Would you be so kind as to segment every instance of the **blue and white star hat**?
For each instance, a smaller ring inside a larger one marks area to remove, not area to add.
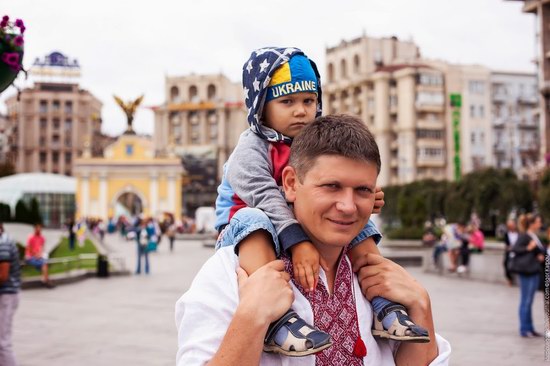
[[[304,66],[303,62],[309,62],[313,73],[300,71],[301,77],[304,81],[308,81],[307,85],[300,83],[300,87],[313,88],[313,84],[309,82],[315,82],[315,91],[317,94],[317,116],[320,116],[322,111],[322,100],[320,79],[320,75],[314,62],[306,57],[300,49],[291,47],[287,48],[267,47],[253,51],[249,59],[245,63],[243,67],[243,86],[245,97],[245,104],[248,111],[247,120],[250,126],[251,130],[257,134],[262,138],[274,142],[283,142],[290,143],[292,139],[268,127],[262,125],[263,107],[267,100],[274,98],[273,91],[269,86],[277,84],[275,80],[272,84],[272,78],[279,67],[287,63],[296,56],[300,55],[297,62],[291,62],[290,69],[294,63],[298,64],[302,63],[300,69],[306,70],[310,69]],[[294,91],[295,88],[285,87],[284,91]],[[271,94],[268,98],[268,90],[271,90]],[[288,80],[282,84],[290,82]]]

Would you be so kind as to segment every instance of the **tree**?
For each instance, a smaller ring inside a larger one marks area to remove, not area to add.
[[[550,220],[550,168],[548,168],[543,174],[541,179],[540,186],[538,194],[538,203],[539,209],[541,214],[545,220]]]
[[[30,200],[29,207],[29,223],[34,225],[35,224],[42,224],[42,219],[39,208],[39,204],[36,198],[34,197]]]
[[[15,222],[28,223],[29,214],[29,210],[27,207],[26,203],[21,199],[19,199],[16,204],[15,209],[15,216],[14,220]]]
[[[0,163],[0,177],[3,177],[15,174],[15,168],[13,164],[9,162],[4,162],[6,163]]]
[[[11,209],[9,205],[4,203],[0,203],[0,222],[7,222],[11,221]]]

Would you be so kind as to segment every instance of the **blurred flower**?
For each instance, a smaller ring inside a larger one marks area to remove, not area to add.
[[[23,50],[24,41],[23,34],[25,30],[24,22],[20,19],[16,19],[15,23],[9,21],[9,16],[4,15],[0,24],[0,62],[2,62],[9,66],[13,71],[17,71],[21,70],[21,61]]]

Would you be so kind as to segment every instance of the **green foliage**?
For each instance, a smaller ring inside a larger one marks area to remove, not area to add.
[[[29,220],[28,222],[32,224],[42,224],[43,222],[40,212],[39,208],[39,204],[36,198],[33,197],[30,202],[29,205]]]
[[[474,172],[464,176],[460,182],[452,182],[429,180],[416,181],[406,185],[385,187],[384,190],[386,203],[381,213],[382,220],[390,224],[388,236],[407,238],[421,238],[425,221],[432,221],[438,217],[445,217],[448,222],[468,221],[472,213],[476,212],[481,220],[484,229],[494,229],[493,224],[505,221],[507,216],[512,210],[527,211],[532,211],[533,196],[528,183],[518,179],[512,170],[499,170],[491,168]],[[545,190],[541,187],[540,198],[545,197],[546,201],[539,203],[550,211],[550,173],[547,173]],[[400,230],[392,230],[396,228],[395,222],[400,224]]]
[[[15,208],[15,216],[14,221],[16,222],[27,223],[31,223],[28,221],[29,217],[29,210],[25,202],[21,199],[17,201]]]
[[[548,168],[543,174],[540,184],[538,195],[538,200],[540,212],[543,218],[549,221],[550,217],[550,168]]]
[[[424,231],[423,227],[421,226],[419,227],[400,227],[386,230],[385,235],[390,239],[421,239],[423,235]]]
[[[11,209],[9,205],[4,203],[0,203],[0,222],[7,222],[11,221]]]
[[[3,177],[13,175],[16,173],[14,165],[9,162],[4,162],[6,163],[0,163],[0,177]]]

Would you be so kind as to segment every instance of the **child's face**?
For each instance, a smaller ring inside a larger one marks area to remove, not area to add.
[[[308,92],[300,92],[277,98],[270,101],[266,104],[264,114],[264,125],[277,131],[288,137],[294,138],[301,130],[304,127],[315,119],[317,106],[317,94]]]

